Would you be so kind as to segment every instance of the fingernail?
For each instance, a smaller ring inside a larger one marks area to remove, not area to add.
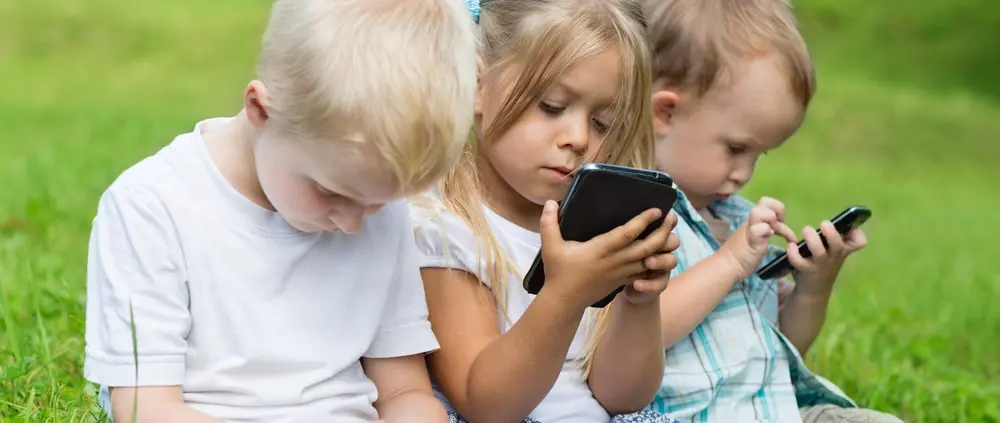
[[[551,212],[554,208],[556,203],[552,200],[547,200],[545,203],[543,210],[545,212]]]

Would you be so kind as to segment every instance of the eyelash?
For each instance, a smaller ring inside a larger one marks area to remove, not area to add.
[[[729,152],[734,155],[739,155],[745,152],[746,152],[746,148],[742,146],[733,145],[729,145],[728,148]]]
[[[315,189],[320,195],[329,197],[336,196],[336,194],[330,191],[318,184],[314,184]]]
[[[539,108],[545,113],[552,115],[557,115],[563,112],[566,108],[552,105],[543,101],[539,103]],[[605,134],[610,130],[610,126],[601,122],[596,119],[591,119],[595,127],[594,129],[600,134]]]
[[[543,101],[539,103],[540,109],[544,112],[548,114],[556,115],[564,111],[565,109],[564,107],[560,107],[552,105]]]

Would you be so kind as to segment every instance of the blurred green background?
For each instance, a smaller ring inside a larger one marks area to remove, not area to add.
[[[1000,2],[993,0],[882,2],[862,0],[797,0],[794,4],[818,65],[819,92],[804,129],[784,147],[763,159],[747,196],[772,195],[786,202],[793,227],[815,224],[854,203],[870,205],[875,215],[865,227],[872,244],[850,261],[841,276],[825,330],[807,360],[865,406],[896,413],[909,422],[1000,422],[1000,273],[995,268],[1000,227],[993,215],[1000,207],[998,159],[1000,151]],[[267,2],[247,0],[177,0],[145,4],[118,0],[0,0],[0,422],[63,422],[96,420],[95,390],[82,380],[86,250],[90,224],[100,192],[125,168],[164,145],[203,117],[237,113],[243,88],[253,76],[254,57],[267,12]]]

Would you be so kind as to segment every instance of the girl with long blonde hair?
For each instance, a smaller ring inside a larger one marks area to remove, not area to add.
[[[664,350],[661,339],[659,297],[677,260],[672,253],[678,243],[670,231],[677,219],[670,213],[665,224],[643,240],[635,239],[648,225],[670,210],[647,210],[621,227],[583,243],[565,241],[558,230],[556,201],[566,196],[574,170],[587,161],[650,168],[653,159],[650,108],[650,60],[640,2],[629,0],[485,0],[472,6],[481,27],[479,88],[475,109],[476,122],[461,161],[433,193],[413,200],[411,208],[431,322],[441,348],[427,358],[435,389],[451,411],[453,421],[492,422],[536,421],[546,423],[664,422],[668,418],[645,409],[657,391],[663,372]],[[540,248],[545,262],[545,286],[537,296],[529,295],[520,280]],[[599,310],[587,307],[622,285],[626,287],[608,307]]]

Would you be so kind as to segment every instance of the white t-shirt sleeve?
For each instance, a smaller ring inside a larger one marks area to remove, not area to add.
[[[85,377],[93,382],[108,386],[167,386],[180,385],[184,382],[186,341],[191,321],[188,306],[188,294],[182,254],[171,218],[160,199],[147,189],[128,185],[113,186],[101,198],[93,224],[88,254]],[[135,329],[136,348],[133,347],[133,324]]]
[[[399,220],[403,221],[397,257],[393,287],[390,291],[391,297],[386,305],[377,334],[363,356],[369,358],[387,358],[426,353],[436,350],[439,346],[428,319],[428,311],[425,294],[417,260],[417,251],[410,223],[405,212],[405,206]]]
[[[434,208],[423,205],[411,205],[411,218],[413,222],[416,244],[418,251],[418,263],[421,268],[446,268],[463,270],[477,276],[482,281],[488,280],[482,276],[482,269],[479,263],[478,245],[475,237],[466,224],[457,215],[443,208]]]

